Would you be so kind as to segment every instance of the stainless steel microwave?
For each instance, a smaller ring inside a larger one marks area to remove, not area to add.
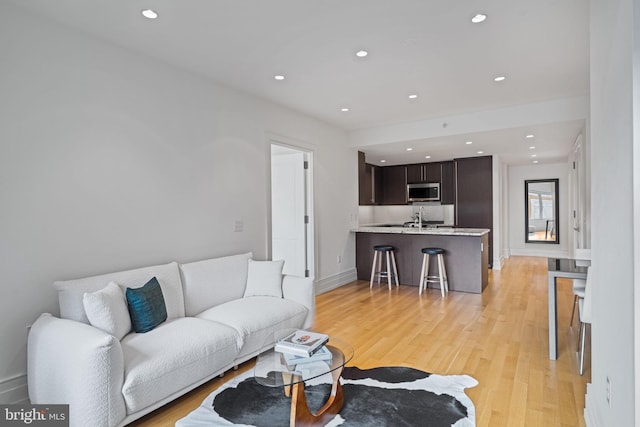
[[[440,193],[440,183],[415,183],[413,184],[407,184],[407,200],[410,202],[426,202],[439,201],[441,200]]]

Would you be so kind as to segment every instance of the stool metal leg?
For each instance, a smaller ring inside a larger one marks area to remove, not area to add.
[[[420,280],[419,289],[419,295],[421,295],[425,286],[425,277],[426,273],[425,269],[427,268],[428,264],[429,255],[427,254],[423,254],[423,260],[422,264]]]
[[[574,299],[573,304],[572,313],[570,321],[570,327],[572,327],[577,304],[578,304],[579,298],[579,296],[578,295],[574,295]]]
[[[378,251],[374,251],[374,258],[373,258],[371,274],[370,281],[370,290],[373,286],[373,284],[376,273],[376,263],[378,255]]]
[[[579,321],[578,340],[576,347],[576,351],[579,351],[580,345],[581,343],[582,331],[584,327],[584,324],[580,321]]]
[[[442,256],[442,273],[444,277],[445,288],[446,292],[449,292],[449,288],[448,279],[446,271],[444,256]]]
[[[391,284],[392,277],[391,272],[391,270],[390,251],[387,251],[386,254],[386,261],[387,277],[388,287],[390,291],[392,287]]]
[[[422,289],[425,290],[428,288],[429,278],[430,256],[429,254],[425,254],[423,258],[424,272],[422,280],[423,280],[423,285]]]
[[[384,255],[381,253],[380,253],[378,259],[378,264],[377,268],[378,274],[378,278],[377,280],[378,286],[381,282],[382,262]]]
[[[395,256],[395,254],[392,250],[391,255],[391,257],[393,265],[393,269],[396,285],[396,287],[399,287],[399,281],[398,277],[396,261]]]
[[[444,298],[445,296],[445,278],[443,273],[444,269],[443,255],[439,254],[437,255],[438,269],[439,277],[441,292],[442,297]]]

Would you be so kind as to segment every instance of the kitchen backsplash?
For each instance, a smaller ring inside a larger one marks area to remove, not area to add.
[[[409,205],[407,206],[359,206],[359,225],[378,224],[401,224],[411,220],[419,210],[420,207],[416,205]],[[443,221],[447,225],[454,225],[454,205],[423,205],[423,220],[428,221]]]

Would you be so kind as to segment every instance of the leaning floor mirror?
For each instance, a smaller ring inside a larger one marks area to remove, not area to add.
[[[558,203],[559,181],[558,179],[525,180],[525,243],[546,243],[559,244],[559,233],[558,224],[559,210]]]

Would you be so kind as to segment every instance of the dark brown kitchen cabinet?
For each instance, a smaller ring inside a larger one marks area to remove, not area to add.
[[[424,182],[435,183],[440,183],[442,174],[441,166],[441,162],[435,162],[431,163],[415,164],[406,165],[407,171],[407,183],[420,183]]]
[[[381,168],[382,174],[382,194],[381,203],[384,205],[407,205],[406,184],[406,168],[403,164],[396,166],[389,166]]]
[[[487,156],[470,158],[455,159],[456,198],[455,203],[455,227],[474,228],[485,228],[490,230],[487,249],[489,258],[489,266],[492,266],[493,257],[492,248],[493,203],[492,196],[492,156]]]
[[[426,182],[426,164],[411,164],[406,166],[407,183],[415,183]]]
[[[368,178],[367,178],[365,157],[365,153],[361,152],[358,152],[358,177],[359,199],[359,205],[365,205],[370,204],[371,196],[371,184],[367,182]]]
[[[442,178],[441,181],[441,203],[444,205],[451,205],[455,203],[455,170],[453,161],[445,161],[441,163]]]
[[[359,201],[359,205],[371,205],[380,204],[382,195],[382,179],[381,168],[377,166],[369,164],[365,162],[365,154],[361,152],[358,152],[358,167]]]
[[[426,182],[431,183],[441,183],[442,177],[442,164],[439,162],[435,162],[433,163],[427,163],[426,174]]]

